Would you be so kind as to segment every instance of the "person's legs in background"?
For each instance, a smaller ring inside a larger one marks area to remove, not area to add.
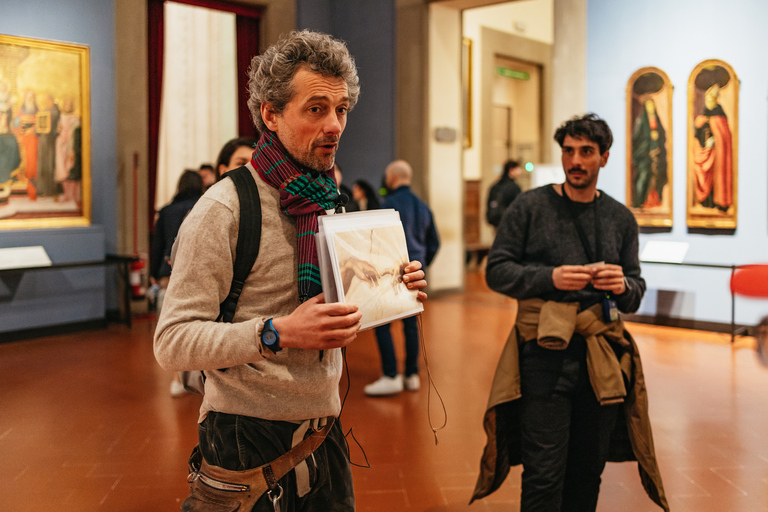
[[[370,396],[379,396],[395,394],[403,391],[403,377],[397,372],[397,362],[389,324],[386,324],[375,328],[375,333],[382,362],[383,376],[376,381],[364,387],[365,393]]]
[[[418,316],[414,316],[402,319],[405,341],[406,356],[405,363],[405,371],[404,386],[406,390],[415,391],[420,388],[420,379],[418,374],[419,348]]]

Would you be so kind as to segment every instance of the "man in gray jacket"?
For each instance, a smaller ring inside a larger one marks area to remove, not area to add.
[[[248,104],[261,137],[248,167],[256,181],[261,199],[262,229],[259,255],[242,289],[233,323],[216,322],[220,304],[228,294],[232,278],[240,211],[237,193],[231,180],[225,179],[212,186],[192,210],[180,229],[172,274],[155,337],[155,356],[166,370],[205,370],[205,393],[198,420],[202,471],[193,473],[191,493],[182,510],[204,510],[207,503],[225,500],[251,505],[245,498],[255,487],[247,471],[270,463],[303,441],[304,433],[318,431],[323,424],[333,424],[324,441],[309,458],[282,477],[256,471],[256,477],[268,482],[271,491],[260,496],[251,510],[351,511],[355,510],[349,456],[337,417],[341,408],[338,389],[342,365],[341,348],[353,342],[359,329],[361,314],[355,304],[323,302],[313,233],[317,230],[317,216],[332,208],[338,193],[333,178],[333,168],[340,137],[360,92],[356,67],[344,43],[323,34],[304,31],[287,35],[251,62]],[[406,267],[403,280],[426,300],[424,275],[417,261]]]

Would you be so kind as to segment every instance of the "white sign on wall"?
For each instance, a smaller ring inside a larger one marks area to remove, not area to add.
[[[40,267],[50,266],[52,263],[43,246],[31,246],[27,247],[22,247],[6,248],[0,249],[0,270],[10,269]]]
[[[682,263],[689,247],[689,243],[685,242],[659,241],[648,241],[645,245],[640,256],[640,261],[674,263]]]

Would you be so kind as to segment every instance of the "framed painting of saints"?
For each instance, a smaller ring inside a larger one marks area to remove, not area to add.
[[[707,60],[696,66],[690,76],[688,84],[688,148],[687,223],[690,228],[735,229],[737,224],[738,142],[738,110],[739,80],[732,67],[721,60]]]
[[[89,225],[91,216],[90,131],[89,48],[81,45],[0,35],[0,230],[81,226]]]
[[[636,71],[628,81],[626,94],[627,100],[627,173],[626,204],[634,214],[639,226],[672,226],[673,221],[672,166],[673,161],[672,156],[673,147],[672,138],[672,99],[673,87],[666,73],[656,67],[645,67]]]

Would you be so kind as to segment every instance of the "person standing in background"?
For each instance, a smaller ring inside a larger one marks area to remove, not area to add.
[[[487,222],[498,229],[503,213],[516,197],[521,193],[521,189],[515,180],[521,174],[522,170],[518,162],[509,159],[504,165],[504,170],[499,180],[490,189],[487,203],[486,218]]]
[[[157,220],[155,224],[150,262],[150,281],[152,285],[157,284],[162,292],[166,289],[171,274],[170,257],[173,244],[183,221],[204,192],[203,181],[199,173],[193,170],[187,169],[181,174],[177,187],[177,191],[171,203],[165,206],[159,211]],[[158,312],[162,302],[162,298],[158,298]]]
[[[396,160],[388,165],[385,172],[386,186],[390,191],[384,200],[381,208],[392,208],[399,212],[404,229],[409,258],[420,262],[425,269],[433,260],[439,248],[440,243],[432,213],[427,205],[410,190],[413,170],[405,160]],[[402,319],[406,351],[405,370],[404,375],[399,372],[389,323],[375,328],[375,332],[381,358],[383,375],[377,380],[364,388],[365,394],[371,396],[382,396],[396,394],[404,390],[415,391],[421,387],[418,372],[419,342],[418,317],[414,316]]]
[[[177,186],[177,192],[171,203],[162,208],[159,212],[155,227],[151,249],[150,265],[151,303],[153,299],[157,313],[161,312],[165,294],[171,274],[171,251],[175,240],[183,221],[204,192],[203,180],[197,171],[187,169],[182,173]],[[171,395],[175,397],[183,395],[187,392],[175,372],[170,387]]]
[[[353,197],[353,193],[347,186],[342,184],[343,176],[341,169],[338,163],[335,163],[334,168],[334,176],[339,193],[346,195],[347,202],[344,206],[346,212],[352,212],[360,210],[358,203]]]
[[[220,179],[221,175],[230,170],[235,169],[250,162],[251,156],[257,143],[256,138],[246,136],[232,139],[225,143],[220,152],[217,158],[215,169],[216,169],[216,182]]]
[[[200,165],[198,172],[203,180],[204,190],[207,190],[211,186],[219,180],[219,176],[212,164],[205,163]]]
[[[380,205],[379,195],[378,194],[369,183],[361,179],[356,181],[355,181],[352,187],[352,197],[357,203],[361,211],[378,209]]]

